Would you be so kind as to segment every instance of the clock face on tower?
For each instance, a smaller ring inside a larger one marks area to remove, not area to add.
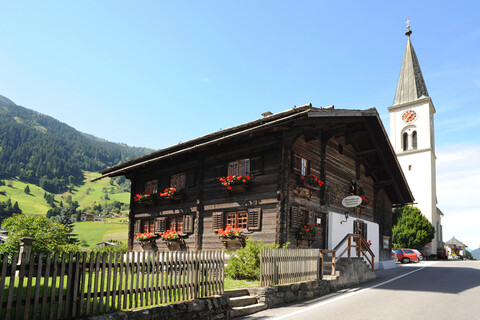
[[[417,117],[417,113],[415,111],[411,110],[406,110],[408,111],[403,112],[401,116],[402,120],[407,123],[413,122]]]

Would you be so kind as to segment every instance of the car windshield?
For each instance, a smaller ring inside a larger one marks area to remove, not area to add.
[[[402,254],[404,252],[400,251],[402,250],[397,249],[393,250],[393,251],[398,254]]]

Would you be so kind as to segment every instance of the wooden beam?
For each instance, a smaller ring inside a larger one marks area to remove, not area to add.
[[[372,149],[361,150],[363,151],[356,152],[356,156],[359,157],[363,157],[367,156],[378,153],[376,148],[370,148]]]
[[[387,180],[382,180],[374,182],[374,186],[379,187],[385,186],[388,185],[392,185],[394,183],[393,179],[385,179]]]

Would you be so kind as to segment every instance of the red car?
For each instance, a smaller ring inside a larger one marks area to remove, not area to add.
[[[392,251],[392,255],[393,255],[395,260],[400,262],[402,263],[419,262],[417,254],[411,249],[408,249],[403,248],[399,249],[393,249]]]

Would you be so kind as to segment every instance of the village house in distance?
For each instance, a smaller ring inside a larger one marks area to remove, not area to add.
[[[170,147],[102,171],[98,179],[123,175],[132,181],[128,236],[128,248],[132,251],[143,251],[142,245],[134,235],[143,232],[158,234],[174,229],[182,234],[182,249],[192,251],[222,249],[224,244],[214,232],[231,225],[253,240],[281,244],[290,241],[290,247],[332,249],[349,233],[360,234],[371,244],[377,270],[393,263],[391,256],[392,207],[414,202],[413,197],[376,109],[360,110],[338,110],[333,107],[315,108],[310,105],[305,105],[275,114],[264,113],[262,118],[185,142]],[[350,195],[362,196],[362,204],[353,208],[344,207],[341,200]],[[306,223],[315,224],[316,234],[312,236],[299,233]],[[242,175],[240,183],[225,186],[224,178],[230,175]],[[155,241],[157,251],[168,251],[166,243],[159,236]],[[165,189],[176,185],[177,194],[165,194]],[[142,194],[151,194],[143,201],[139,201]]]

